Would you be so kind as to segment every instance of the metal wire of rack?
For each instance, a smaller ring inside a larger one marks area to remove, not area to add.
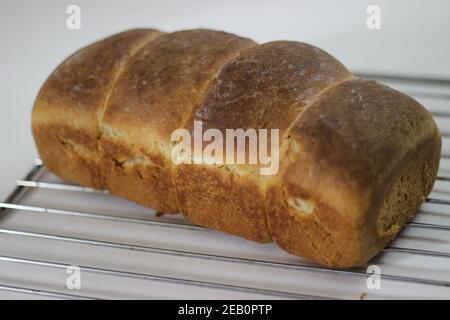
[[[360,74],[366,78],[376,79],[415,97],[432,112],[443,136],[443,149],[439,176],[434,189],[414,220],[408,223],[397,239],[369,264],[380,265],[384,290],[369,290],[366,281],[371,276],[364,267],[344,270],[329,269],[286,254],[272,245],[258,245],[191,224],[178,215],[159,217],[153,211],[116,198],[106,192],[64,183],[46,171],[40,160],[36,160],[32,169],[23,179],[18,180],[14,191],[0,206],[0,297],[74,299],[131,298],[284,298],[288,299],[369,298],[450,298],[450,105],[450,80],[422,79],[392,76]],[[71,290],[67,288],[68,270],[75,265],[83,276],[83,289]]]

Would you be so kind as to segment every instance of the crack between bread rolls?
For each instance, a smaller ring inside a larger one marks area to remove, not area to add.
[[[110,98],[118,80],[126,68],[127,65],[131,62],[133,57],[142,49],[148,44],[164,33],[160,33],[155,36],[154,34],[149,35],[146,41],[143,41],[140,45],[135,48],[135,51],[130,53],[128,59],[123,59],[120,63],[118,69],[113,78],[108,88],[104,98],[101,106],[97,115],[98,128],[97,145],[97,152],[101,158],[102,150],[100,142],[103,136],[108,136],[113,138],[120,137],[125,137],[127,133],[120,132],[115,130],[108,126],[103,122],[106,111]],[[127,160],[119,161],[121,167],[125,167],[132,163],[138,163],[137,158],[133,158]],[[104,179],[102,175],[100,167],[98,167],[98,174],[102,182],[102,186],[105,187]],[[114,158],[113,161],[118,162]]]
[[[235,59],[244,52],[249,49],[259,45],[258,43],[253,43],[244,49],[235,53],[227,59],[214,74],[209,82],[205,84],[204,88],[201,91],[199,103],[193,109],[191,113],[186,115],[184,119],[182,119],[180,128],[187,128],[190,121],[192,121],[195,119],[195,115],[198,109],[202,104],[207,96],[208,92],[213,89],[217,82],[218,76],[226,65],[231,61]],[[170,161],[169,173],[170,171],[170,182],[171,182],[175,197],[175,201],[177,208],[181,208],[177,190],[176,185],[174,179],[174,171],[176,166]],[[236,174],[240,177],[241,175],[237,171],[232,169],[225,165],[220,165],[216,168],[224,169],[228,171]],[[195,92],[198,92],[197,88]]]

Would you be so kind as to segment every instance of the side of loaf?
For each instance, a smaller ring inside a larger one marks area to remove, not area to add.
[[[364,264],[384,248],[414,214],[433,187],[439,165],[441,136],[431,115],[419,104],[408,96],[375,82],[354,77],[341,63],[325,52],[308,44],[289,41],[277,41],[259,45],[248,39],[223,32],[202,29],[165,33],[149,29],[134,29],[112,36],[80,50],[57,67],[40,90],[32,112],[32,128],[37,148],[45,166],[63,179],[85,186],[107,189],[112,193],[164,213],[180,212],[192,222],[259,242],[275,242],[287,252],[332,267],[349,267]],[[201,122],[205,130],[213,129],[224,134],[230,129],[279,129],[279,169],[275,175],[262,175],[249,164],[172,163],[173,131],[182,128],[194,134],[194,122]]]

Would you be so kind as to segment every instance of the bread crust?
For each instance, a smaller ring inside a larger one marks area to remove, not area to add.
[[[430,114],[418,103],[409,97],[375,82],[356,78],[340,63],[324,51],[307,44],[289,41],[279,41],[258,45],[251,40],[223,32],[200,29],[164,34],[156,30],[135,29],[112,36],[78,51],[63,62],[51,75],[40,90],[32,111],[32,130],[39,153],[46,167],[63,179],[89,187],[104,188],[115,194],[165,213],[182,212],[186,218],[198,224],[260,242],[274,241],[288,252],[331,267],[350,267],[364,264],[386,246],[413,215],[431,190],[438,171],[441,148],[441,135]],[[280,138],[280,170],[273,176],[260,176],[261,164],[172,164],[171,159],[173,130],[186,128],[193,134],[193,121],[202,121],[203,130],[215,128],[226,137],[226,129],[278,129]]]
[[[303,256],[332,267],[349,267],[365,263],[385,246],[412,216],[431,190],[437,174],[441,147],[441,137],[431,115],[416,101],[392,89],[372,81],[353,79],[338,84],[328,91],[299,117],[290,131],[289,156],[283,163],[282,172],[268,189],[269,206],[268,213],[269,228],[273,238],[284,249],[296,255]],[[309,204],[310,211],[301,208],[304,202]],[[380,220],[386,220],[381,223],[385,231],[380,230]]]
[[[324,51],[307,44],[289,41],[276,41],[253,47],[243,52],[236,58],[224,65],[207,95],[196,111],[194,120],[202,122],[204,129],[217,128],[226,136],[226,129],[278,129],[282,143],[285,133],[305,107],[314,101],[323,90],[336,83],[351,76],[344,66]],[[212,166],[182,164],[175,167],[174,182],[181,212],[189,219],[195,223],[260,242],[268,242],[272,241],[266,219],[265,204],[266,200],[264,187],[266,178],[259,175],[258,166],[246,165],[234,165]]]
[[[191,118],[196,108],[216,74],[225,63],[245,49],[254,45],[254,41],[223,32],[198,29],[176,32],[162,35],[146,46],[136,55],[118,80],[110,96],[101,124],[105,128],[100,143],[102,158],[100,166],[105,187],[113,193],[165,213],[179,213],[172,181],[170,152],[172,146],[171,135],[174,130],[184,127],[185,122]]]
[[[100,135],[98,116],[101,112],[106,98],[120,70],[134,53],[147,42],[152,40],[161,32],[150,29],[133,29],[112,36],[90,45],[76,52],[59,65],[47,80],[39,92],[34,105],[32,115],[32,129],[37,148],[44,163],[50,170],[66,180],[95,188],[102,188],[103,186],[98,167],[99,157],[97,142]]]

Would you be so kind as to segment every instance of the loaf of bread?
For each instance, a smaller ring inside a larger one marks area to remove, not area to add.
[[[366,263],[393,239],[426,198],[437,176],[441,146],[441,136],[430,114],[412,98],[378,83],[355,77],[338,61],[322,50],[301,42],[281,41],[262,44],[228,33],[202,29],[165,33],[156,30],[136,29],[117,34],[79,50],[57,67],[40,90],[32,112],[32,128],[37,148],[45,166],[63,179],[85,186],[106,189],[112,193],[164,213],[181,213],[194,223],[263,243],[273,241],[290,253],[332,267],[350,267]],[[278,130],[278,171],[272,175],[260,175],[261,163],[220,164],[209,161],[196,163],[174,162],[171,156],[174,145],[173,132],[181,127],[194,134],[196,122],[201,122],[204,130],[213,129],[225,136],[228,129]]]

